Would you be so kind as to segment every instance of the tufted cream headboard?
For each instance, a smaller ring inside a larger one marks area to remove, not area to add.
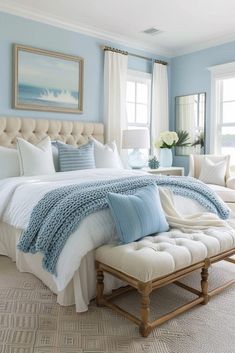
[[[33,119],[29,118],[7,117],[0,117],[0,146],[11,147],[15,147],[16,143],[16,137],[21,137],[33,144],[37,143],[45,137],[50,136],[51,140],[60,140],[70,145],[78,146],[87,142],[90,135],[101,142],[104,142],[104,125],[101,123],[83,122],[60,120]]]

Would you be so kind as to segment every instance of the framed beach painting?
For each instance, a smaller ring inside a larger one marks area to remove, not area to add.
[[[40,49],[15,44],[13,47],[13,63],[14,67],[13,84],[13,105],[14,109],[33,110],[48,111],[68,113],[82,113],[83,109],[83,69],[84,63],[82,58],[78,57]]]

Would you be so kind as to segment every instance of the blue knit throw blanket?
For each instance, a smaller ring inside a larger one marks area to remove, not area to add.
[[[23,232],[20,240],[18,244],[18,249],[24,252],[34,253],[39,252],[43,253],[43,267],[49,272],[56,275],[56,265],[60,254],[69,236],[77,229],[79,224],[84,218],[90,214],[108,207],[107,198],[107,193],[112,192],[126,194],[133,194],[138,189],[154,183],[159,186],[169,188],[176,194],[188,197],[196,200],[210,212],[216,213],[220,218],[225,219],[229,217],[230,212],[228,208],[210,188],[201,182],[193,178],[187,177],[158,176],[153,175],[127,177],[123,178],[66,186],[55,189],[47,193],[37,204],[32,211],[27,229]]]

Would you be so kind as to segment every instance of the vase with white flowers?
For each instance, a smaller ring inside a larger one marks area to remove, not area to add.
[[[163,167],[171,167],[173,162],[172,149],[174,147],[183,147],[188,146],[190,145],[189,138],[190,140],[189,135],[187,131],[182,130],[177,132],[173,131],[165,131],[160,134],[160,136],[159,140],[155,142],[155,147],[161,149],[160,156],[160,166]]]

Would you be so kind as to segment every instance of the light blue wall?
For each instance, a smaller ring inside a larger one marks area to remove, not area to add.
[[[235,42],[231,42],[226,44],[199,51],[194,53],[173,58],[171,61],[171,94],[170,125],[173,130],[175,126],[175,118],[174,105],[175,97],[181,95],[190,94],[198,92],[206,92],[206,144],[207,152],[209,152],[210,121],[210,110],[211,88],[210,73],[207,68],[214,65],[217,65],[235,61]],[[174,156],[174,165],[179,166],[184,166],[188,171],[188,158],[186,157]]]
[[[0,12],[0,116],[4,115],[9,116],[24,116],[61,119],[70,119],[90,121],[103,121],[103,52],[100,45],[108,45],[120,48],[120,46],[116,44],[70,31],[58,28],[37,22]],[[58,51],[63,53],[81,56],[85,59],[84,82],[84,114],[67,114],[43,112],[15,110],[11,108],[12,92],[12,43],[28,45],[48,50]],[[147,72],[151,72],[151,62],[133,57],[129,57],[129,68],[136,70]],[[153,57],[153,54],[126,48],[122,46],[121,49],[128,50],[137,54]],[[165,58],[155,56],[156,60]]]
[[[103,53],[101,46],[108,45],[149,57],[166,60],[166,58],[141,51],[135,50],[102,40],[59,28],[0,12],[0,116],[23,116],[62,119],[71,119],[87,121],[103,121]],[[12,43],[17,43],[79,56],[83,57],[85,61],[84,82],[84,113],[80,115],[43,112],[15,110],[11,108],[12,92]],[[171,64],[168,66],[169,80],[170,112],[170,127],[174,130],[174,102],[175,96],[199,92],[206,92],[207,96],[206,109],[206,114],[207,126],[206,130],[207,138],[207,152],[209,147],[210,113],[210,74],[206,67],[229,62],[235,61],[235,42],[226,44],[167,60]],[[130,69],[146,72],[151,72],[151,62],[144,60],[135,58],[130,56],[128,65]],[[174,165],[185,166],[187,171],[188,162],[187,157],[180,157],[178,156],[174,158]]]

